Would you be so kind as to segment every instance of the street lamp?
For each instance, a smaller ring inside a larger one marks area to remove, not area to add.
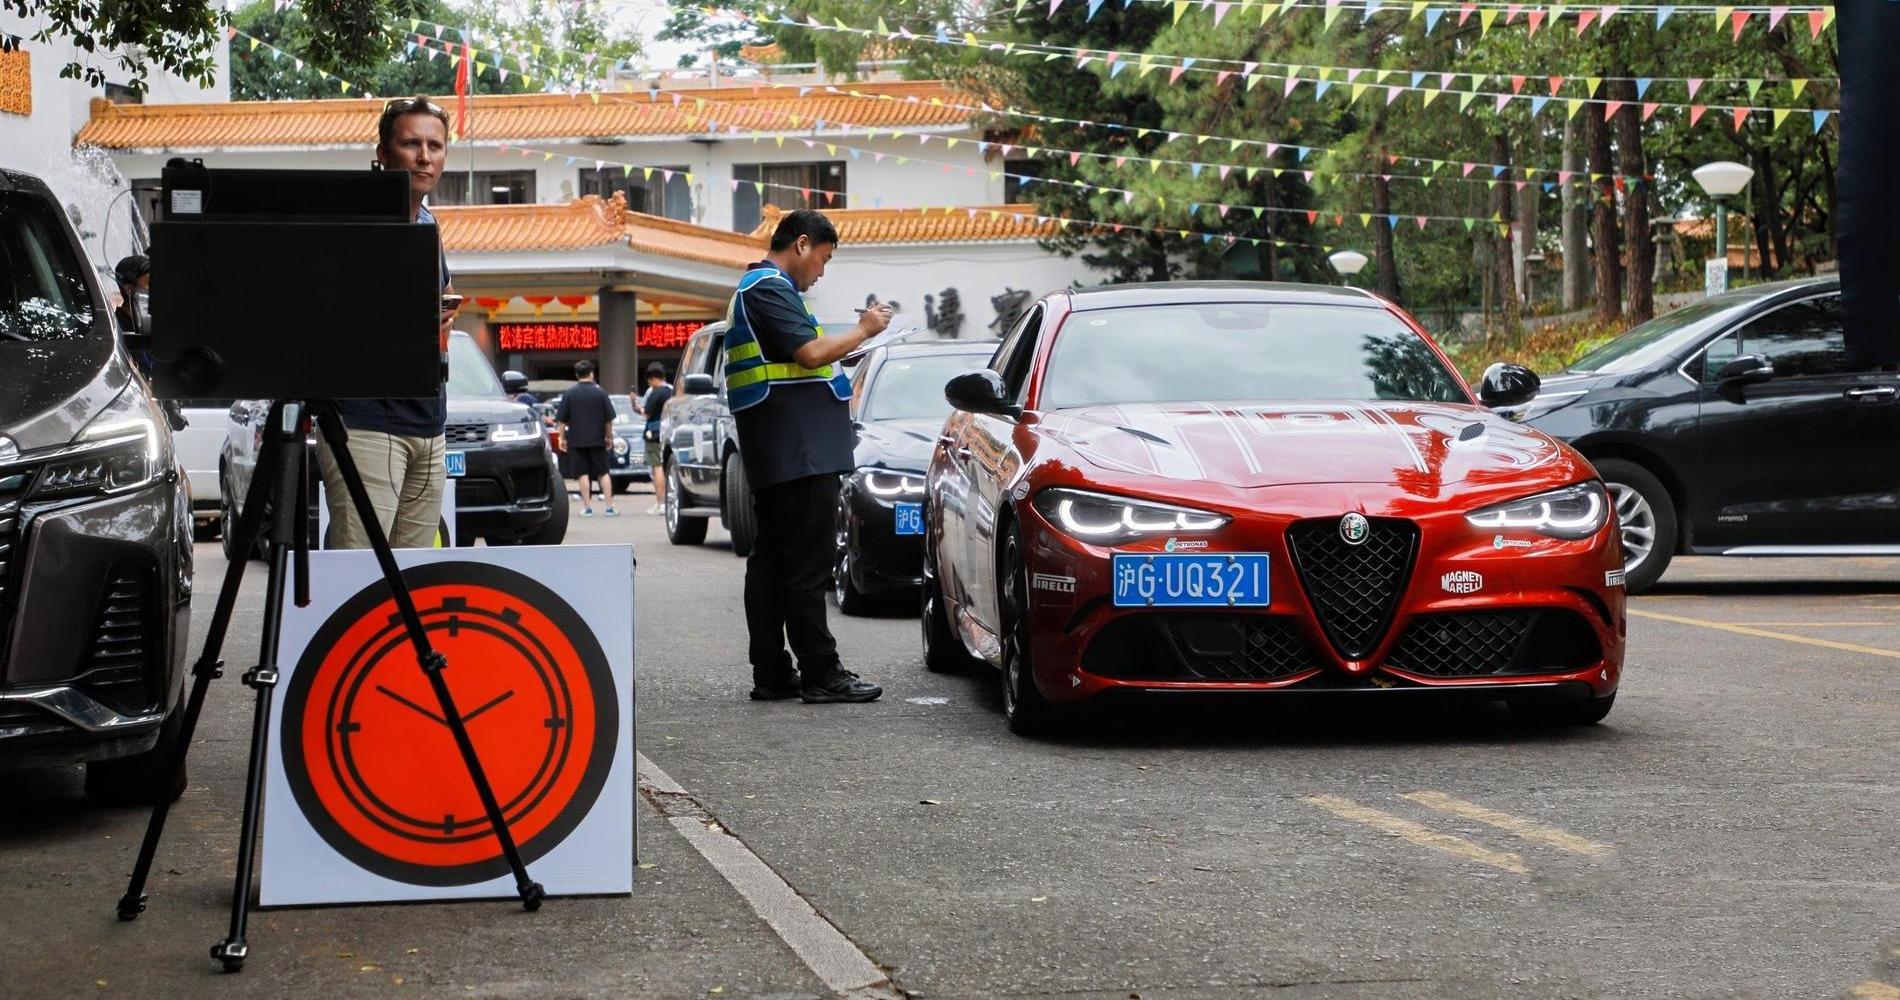
[[[1369,259],[1365,254],[1351,250],[1340,250],[1329,255],[1328,260],[1335,270],[1343,276],[1349,277],[1358,273],[1365,267]]]
[[[1717,210],[1715,223],[1716,241],[1716,255],[1719,260],[1719,271],[1713,268],[1705,271],[1705,285],[1712,292],[1716,290],[1710,278],[1719,273],[1721,290],[1727,290],[1728,249],[1726,199],[1742,192],[1748,187],[1754,172],[1750,166],[1730,161],[1719,161],[1702,165],[1691,172],[1698,185],[1716,202]]]

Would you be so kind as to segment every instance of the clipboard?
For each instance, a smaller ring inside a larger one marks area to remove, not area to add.
[[[846,355],[840,360],[847,362],[858,359],[876,349],[901,342],[925,331],[925,327],[913,326],[900,330],[888,330],[864,342]]]

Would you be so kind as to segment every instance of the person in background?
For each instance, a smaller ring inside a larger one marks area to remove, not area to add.
[[[665,494],[664,450],[660,432],[664,407],[674,394],[673,388],[666,382],[664,368],[657,362],[648,365],[645,371],[647,389],[644,395],[633,400],[636,411],[645,417],[643,440],[646,464],[651,474],[655,501],[647,513],[657,515],[663,513],[663,498]]]
[[[611,399],[595,380],[595,365],[585,359],[576,364],[576,377],[580,381],[562,395],[556,416],[577,475],[583,506],[582,517],[593,516],[591,480],[598,481],[603,491],[606,517],[618,516],[613,504],[613,487],[609,464],[608,447],[613,437],[612,426],[616,412]]]
[[[434,396],[410,399],[341,399],[335,405],[348,432],[347,446],[391,547],[426,548],[434,546],[441,518],[446,473],[444,432],[446,409],[445,389]],[[389,100],[379,119],[375,156],[382,169],[408,171],[411,215],[416,224],[436,225],[425,204],[444,168],[449,134],[448,114],[429,99],[418,97]],[[327,441],[322,441],[318,453],[331,518],[325,548],[368,548],[370,542]],[[445,352],[454,313],[445,301],[435,333]],[[441,260],[439,290],[446,296],[452,288],[445,257]]]

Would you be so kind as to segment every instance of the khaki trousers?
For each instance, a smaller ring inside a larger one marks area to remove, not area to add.
[[[441,516],[445,474],[444,437],[402,436],[373,431],[350,429],[347,445],[380,523],[393,548],[428,548],[434,545]],[[323,545],[330,549],[368,549],[369,539],[357,514],[327,440],[319,444],[319,460],[331,520]]]

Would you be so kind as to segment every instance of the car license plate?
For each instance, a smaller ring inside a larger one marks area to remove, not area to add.
[[[1112,560],[1114,605],[1120,607],[1266,607],[1270,604],[1269,555],[1264,553],[1231,553],[1163,554],[1115,553]]]
[[[447,475],[451,477],[461,477],[466,475],[466,453],[462,451],[448,451],[445,456]]]
[[[925,534],[923,512],[923,504],[899,502],[895,506],[895,533],[900,536],[912,535],[919,536]]]

